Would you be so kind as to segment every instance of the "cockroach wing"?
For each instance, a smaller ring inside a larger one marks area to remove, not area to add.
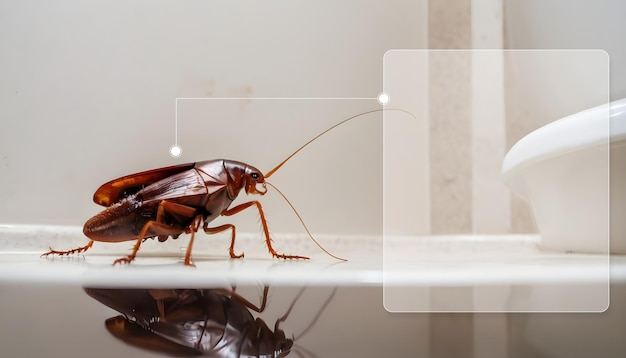
[[[232,343],[233,335],[227,335],[226,326],[217,322],[208,319],[206,320],[195,320],[176,322],[155,322],[150,325],[150,329],[153,333],[166,340],[183,347],[187,347],[205,353],[211,353],[216,356],[223,356],[218,354],[219,350],[224,350],[225,343]],[[235,336],[237,342],[241,336]]]
[[[253,323],[254,319],[248,310],[238,302],[214,290],[182,291],[189,294],[185,299],[181,294],[179,299],[165,307],[165,316],[159,320],[150,323],[149,328],[151,332],[178,345],[188,347],[209,355],[217,357],[239,357],[239,351],[244,338],[242,330]]]
[[[198,356],[203,353],[190,347],[183,346],[166,339],[130,321],[123,316],[117,316],[106,320],[105,324],[108,331],[115,337],[132,346],[151,351],[176,357],[181,357]]]
[[[95,192],[93,199],[96,204],[103,206],[108,207],[126,197],[138,191],[143,187],[173,175],[195,167],[195,163],[186,163],[142,172],[129,175],[115,179],[104,184]]]

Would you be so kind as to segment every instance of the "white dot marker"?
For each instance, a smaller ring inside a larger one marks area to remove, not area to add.
[[[169,149],[169,153],[171,157],[176,158],[180,157],[182,154],[182,147],[176,144],[174,145],[172,145]]]
[[[389,95],[387,93],[383,92],[382,92],[378,94],[377,99],[379,104],[384,105],[388,104],[390,99]]]

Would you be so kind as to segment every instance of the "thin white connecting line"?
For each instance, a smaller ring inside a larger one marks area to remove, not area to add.
[[[180,154],[176,155],[173,154],[172,150],[175,146],[182,154],[182,149],[178,144],[178,101],[181,100],[378,100],[380,104],[384,104],[380,102],[381,95],[387,95],[386,93],[382,93],[377,97],[306,97],[249,97],[251,98],[243,97],[179,97],[175,98],[175,141],[174,145],[170,147],[170,155],[174,157],[180,156]]]

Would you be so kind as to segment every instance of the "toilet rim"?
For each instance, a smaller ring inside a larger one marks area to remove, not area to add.
[[[501,171],[504,181],[509,184],[520,170],[535,163],[569,153],[582,150],[606,144],[608,152],[609,137],[612,143],[626,141],[626,98],[593,107],[562,118],[548,124],[530,133],[517,142],[509,151],[504,158]]]

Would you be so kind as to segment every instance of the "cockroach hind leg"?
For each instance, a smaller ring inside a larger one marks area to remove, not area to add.
[[[113,263],[112,265],[114,266],[117,264],[129,264],[135,259],[135,255],[128,255],[128,256],[116,259]]]
[[[130,255],[117,259],[113,262],[113,266],[119,263],[123,263],[130,264],[134,260],[141,245],[146,239],[153,237],[157,237],[161,235],[173,235],[178,234],[178,230],[172,227],[157,221],[149,221],[145,224],[144,224],[139,234],[133,247]],[[150,229],[154,230],[154,234],[148,234]]]
[[[190,262],[186,262],[184,263],[186,267],[187,266],[192,267],[192,268],[196,268],[195,262],[194,264],[191,260]]]
[[[191,252],[188,253],[190,254],[185,254],[185,260],[182,262],[187,266],[195,268],[196,266],[196,264],[194,264],[192,259],[191,258]]]
[[[136,241],[135,245],[133,246],[132,253],[128,255],[125,257],[119,258],[114,261],[112,265],[114,266],[119,263],[120,264],[124,263],[125,264],[129,264],[134,260],[142,242],[143,242],[145,238],[144,237],[148,227],[149,227],[152,222],[148,222],[144,227],[141,232],[138,239]]]
[[[203,219],[202,215],[198,215],[194,219],[192,223],[188,228],[190,230],[191,236],[186,250],[184,262],[185,266],[190,266],[196,268],[195,264],[192,262],[191,255],[196,233],[201,225]]]
[[[42,254],[41,257],[46,257],[50,255],[61,256],[67,256],[75,254],[84,252],[91,248],[94,242],[95,241],[91,240],[90,241],[87,245],[79,247],[74,249],[63,251],[61,251],[55,250],[50,247],[48,252]]]

